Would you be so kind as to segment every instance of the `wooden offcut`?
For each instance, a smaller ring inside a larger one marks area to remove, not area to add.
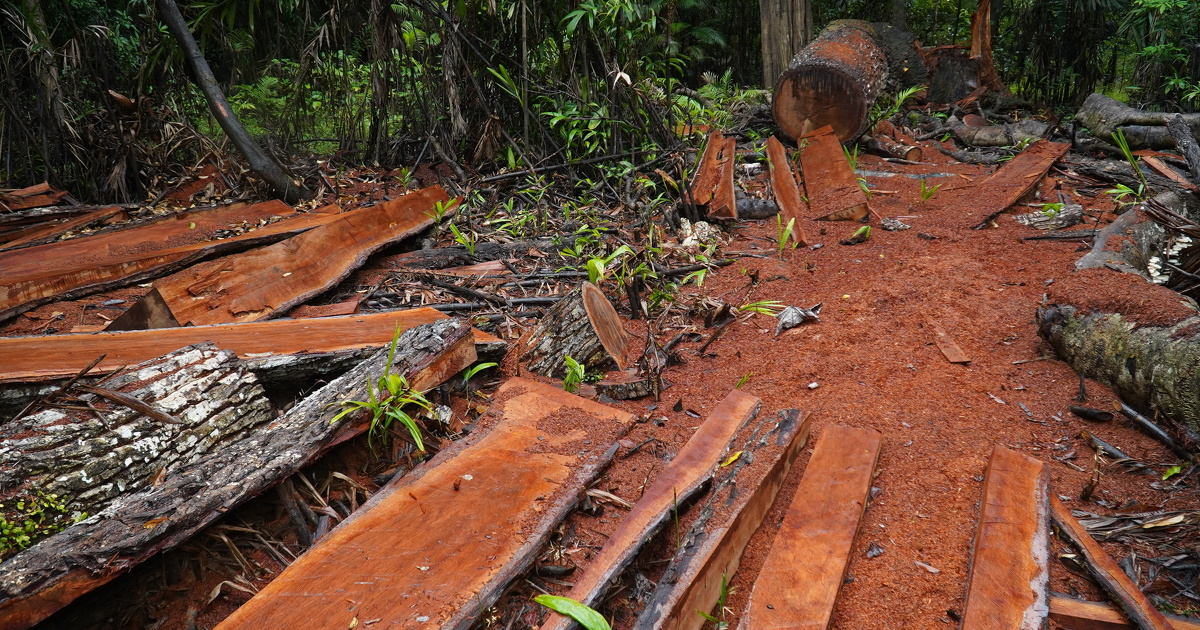
[[[1141,630],[1171,630],[1172,626],[1148,598],[1086,530],[1056,496],[1050,496],[1052,518],[1059,530],[1080,551],[1092,573],[1093,578],[1115,600],[1135,626]]]
[[[997,445],[993,449],[987,470],[971,561],[967,597],[962,616],[962,630],[1041,630],[1046,624],[1049,571],[1049,471],[1043,462]]]
[[[780,220],[783,226],[793,221],[795,242],[799,246],[806,246],[808,242],[802,224],[805,210],[793,168],[784,148],[777,138],[771,136],[766,143],[772,191],[778,207]]]
[[[450,318],[431,308],[424,308],[360,315],[299,320],[281,319],[262,322],[115,332],[0,338],[0,356],[5,357],[0,367],[0,383],[61,379],[73,376],[98,356],[106,355],[90,374],[105,374],[124,366],[140,363],[189,345],[210,343],[233,352],[259,370],[291,373],[302,364],[322,361],[332,363],[359,360],[390,342],[397,330],[403,332],[420,325]],[[484,340],[495,340],[493,336],[475,331]]]
[[[472,627],[513,580],[529,569],[553,530],[615,453],[615,439],[635,418],[630,414],[579,398],[552,386],[519,378],[509,380],[495,395],[496,402],[480,423],[486,427],[385,488],[217,627],[221,629],[258,628],[356,627],[376,618],[392,627],[464,629]]]
[[[861,220],[869,214],[868,200],[847,160],[841,143],[830,127],[826,126],[800,138],[801,147],[800,159],[811,215],[821,220]]]
[[[24,188],[0,193],[0,211],[12,211],[40,207],[58,203],[67,193],[52,186],[46,182]]]
[[[161,552],[178,546],[237,506],[277,484],[316,459],[329,448],[367,429],[367,419],[353,416],[330,422],[345,400],[366,400],[369,377],[377,377],[385,368],[389,352],[382,350],[303,400],[279,418],[267,418],[268,430],[245,431],[243,438],[224,442],[197,461],[165,468],[162,478],[143,489],[116,497],[103,514],[91,517],[6,560],[0,586],[0,618],[5,628],[27,628],[39,622],[70,601]],[[392,372],[404,376],[413,388],[424,392],[450,378],[477,360],[469,327],[452,320],[442,320],[406,331],[398,341]],[[150,446],[174,451],[188,442],[150,441]],[[236,417],[244,412],[240,406],[231,406],[221,411]],[[203,401],[221,408],[222,399],[219,394]],[[217,441],[221,435],[209,435],[200,438]],[[310,627],[305,622],[290,627]],[[196,412],[185,409],[180,414]]]
[[[722,171],[722,155],[725,149],[726,143],[724,136],[719,130],[711,130],[708,136],[704,151],[699,161],[695,176],[691,185],[691,191],[692,201],[697,205],[707,205],[712,198]]]
[[[721,154],[720,171],[715,189],[706,209],[710,218],[735,220],[738,218],[734,181],[734,173],[736,158],[736,139],[730,136],[725,138]]]
[[[1106,603],[1081,600],[1059,594],[1051,594],[1049,601],[1049,618],[1063,630],[1132,630],[1136,627],[1130,623],[1118,608]],[[1164,614],[1174,630],[1200,630],[1200,619]]]
[[[124,209],[119,206],[107,206],[91,210],[74,217],[42,225],[38,225],[15,232],[6,234],[0,238],[0,249],[10,249],[52,240],[73,230],[81,229],[96,224],[118,219],[124,214]]]
[[[741,453],[735,461],[718,469],[707,499],[698,509],[699,513],[664,572],[643,611],[632,627],[636,630],[666,629],[699,630],[707,621],[695,611],[712,611],[729,579],[736,573],[744,550],[751,537],[763,522],[797,456],[807,442],[809,427],[807,414],[792,409],[782,411],[774,418],[760,419],[740,448]]]
[[[849,557],[860,520],[865,510],[883,438],[877,431],[834,425],[824,430],[804,473],[803,477],[755,582],[748,607],[738,627],[744,630],[763,630],[793,628],[825,629],[829,627],[836,597],[849,565]]]
[[[434,203],[449,201],[441,186],[432,186],[377,205],[341,214],[337,220],[273,245],[199,264],[154,283],[178,320],[183,325],[198,325],[258,321],[271,318],[335,285],[364,263],[368,256],[382,247],[413,235],[433,225]]]
[[[954,339],[937,321],[929,320],[928,323],[934,334],[934,339],[935,343],[946,359],[951,363],[967,364],[971,362],[970,357],[962,350]]]
[[[787,70],[781,74],[775,84],[772,103],[774,118],[783,134],[797,140],[827,125],[841,142],[847,142],[857,138],[864,132],[871,106],[882,91],[888,76],[888,62],[886,53],[877,41],[875,26],[861,20],[836,20],[823,29],[817,37],[793,58]],[[806,169],[805,178],[810,181],[812,177]]]
[[[569,356],[590,370],[602,370],[611,359],[619,369],[624,370],[631,340],[613,306],[600,290],[589,282],[583,282],[560,300],[541,318],[537,326],[525,335],[519,345],[521,349],[519,359],[530,372],[560,379],[566,372],[565,357]]]
[[[642,547],[662,526],[679,505],[688,503],[690,499],[711,477],[716,467],[733,447],[732,439],[738,430],[757,414],[761,402],[758,398],[735,389],[723,399],[665,469],[655,477],[654,481],[614,532],[608,536],[603,548],[593,557],[584,573],[573,580],[574,585],[565,596],[592,607],[600,603],[611,581],[623,572]],[[540,630],[569,630],[578,626],[571,618],[552,613]]]
[[[995,218],[1035,189],[1054,163],[1070,149],[1070,143],[1053,143],[1046,140],[1038,140],[1005,164],[988,178],[949,190],[944,190],[927,202],[967,214],[966,224],[976,229],[984,228]]]

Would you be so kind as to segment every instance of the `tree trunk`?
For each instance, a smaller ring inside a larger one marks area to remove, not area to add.
[[[1175,147],[1175,142],[1167,128],[1168,121],[1178,115],[1190,130],[1193,138],[1200,138],[1200,113],[1180,114],[1148,111],[1136,109],[1100,93],[1093,93],[1086,99],[1076,115],[1075,120],[1084,126],[1099,139],[1115,144],[1113,133],[1120,129],[1131,149],[1167,149]]]
[[[538,325],[520,342],[521,352],[519,360],[530,372],[559,379],[567,372],[564,357],[569,356],[588,369],[599,369],[611,358],[621,370],[625,369],[625,357],[629,344],[629,339],[614,308],[600,290],[590,283],[584,282],[561,300],[543,316]]]
[[[1200,146],[1184,119],[1182,115],[1177,114],[1169,119],[1167,125],[1168,130],[1180,153],[1184,156],[1189,168],[1190,177],[1193,183],[1200,185]]]
[[[780,129],[788,138],[796,139],[828,124],[843,144],[860,136],[865,129],[871,106],[882,91],[888,76],[888,64],[885,53],[876,40],[876,29],[871,23],[855,20],[838,20],[826,27],[815,40],[794,57],[787,70],[780,75],[774,89],[773,114]]]
[[[763,85],[767,87],[773,86],[777,78],[788,66],[789,61],[796,52],[803,49],[813,38],[813,25],[811,0],[759,0],[762,46],[763,74]]]
[[[203,92],[211,113],[233,143],[246,159],[249,167],[261,176],[286,203],[293,204],[311,197],[311,192],[295,181],[259,147],[239,120],[225,97],[186,23],[183,16],[174,0],[156,0],[160,16],[183,51],[185,58],[193,72],[195,80]]]

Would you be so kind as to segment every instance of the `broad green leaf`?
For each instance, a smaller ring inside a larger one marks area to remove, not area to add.
[[[611,627],[602,615],[593,609],[570,598],[543,594],[535,597],[534,601],[571,618],[578,622],[587,630],[611,630]]]

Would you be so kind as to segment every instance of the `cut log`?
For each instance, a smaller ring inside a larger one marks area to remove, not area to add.
[[[1167,126],[1169,119],[1180,116],[1194,138],[1200,138],[1200,113],[1184,114],[1157,112],[1135,109],[1104,94],[1092,93],[1084,102],[1075,115],[1075,121],[1083,125],[1094,135],[1104,141],[1115,144],[1114,133],[1120,129],[1131,149],[1163,149],[1174,148],[1176,144]]]
[[[934,333],[934,340],[939,349],[947,360],[951,363],[967,364],[971,362],[970,358],[958,345],[952,336],[948,334],[938,322],[933,320],[928,320],[930,327]]]
[[[339,219],[338,215],[316,212],[286,218],[237,236],[144,253],[130,253],[111,258],[80,263],[69,259],[60,266],[6,277],[0,288],[0,322],[52,300],[72,298],[153,278],[176,271],[204,257],[237,251],[261,244],[273,242]],[[56,244],[0,253],[0,256],[15,255],[10,262],[21,265],[27,264],[25,257],[35,250],[61,244]],[[48,251],[47,260],[57,260],[60,254]]]
[[[557,524],[564,519],[616,451],[615,439],[634,421],[633,415],[585,400],[548,385],[522,379],[511,379],[499,390],[484,423],[492,429],[477,433],[385,488],[217,627],[223,630],[264,627],[350,627],[374,618],[403,626],[466,630],[474,625],[511,582],[530,568]]]
[[[599,289],[588,282],[583,282],[560,300],[541,318],[537,326],[518,343],[520,349],[519,360],[530,372],[554,378],[561,378],[566,372],[564,357],[569,356],[589,370],[602,370],[607,361],[611,360],[624,371],[631,340],[613,306]]]
[[[119,497],[104,510],[5,561],[0,586],[0,615],[8,628],[29,628],[72,600],[160,552],[181,544],[227,511],[270,488],[315,459],[329,447],[366,429],[365,422],[329,422],[343,400],[365,400],[368,377],[378,376],[387,361],[387,352],[383,350],[307,398],[272,423],[270,431],[256,431],[236,443],[224,443],[221,448],[188,465],[168,468],[164,478],[154,486]],[[404,374],[413,387],[425,392],[475,362],[469,327],[449,319],[405,331],[398,344],[393,373]]]
[[[733,439],[736,433],[758,413],[761,400],[735,389],[723,399],[670,463],[658,476],[591,561],[584,573],[576,579],[566,597],[595,608],[600,603],[611,581],[622,573],[643,546],[662,526],[680,504],[684,504],[710,480],[716,467],[735,446]],[[540,630],[571,630],[579,626],[567,617],[552,612]]]
[[[988,465],[971,560],[966,602],[963,609],[962,630],[1041,630],[1046,625],[1049,572],[1049,471],[1043,462],[997,445],[993,449]]]
[[[944,191],[925,203],[933,203],[948,210],[973,209],[965,222],[977,230],[987,227],[991,221],[1036,188],[1054,163],[1071,147],[1068,143],[1052,143],[1045,140],[1039,140],[1007,163],[986,179]]]
[[[1084,377],[1095,379],[1113,388],[1116,395],[1135,408],[1147,409],[1200,432],[1200,329],[1200,317],[1182,318],[1173,325],[1162,327],[1146,325],[1116,313],[1094,311],[1061,302],[1052,298],[1037,313],[1039,334],[1050,343],[1058,355]]]
[[[1171,630],[1172,626],[1148,598],[1093,538],[1056,496],[1051,496],[1050,501],[1052,517],[1059,529],[1074,546],[1080,550],[1092,572],[1093,577],[1118,603],[1137,628],[1144,630]]]
[[[116,332],[105,332],[35,337],[0,337],[0,354],[6,358],[0,369],[0,383],[9,383],[65,379],[76,374],[98,356],[105,354],[105,358],[90,374],[106,374],[125,366],[144,362],[185,346],[208,342],[233,352],[264,380],[274,381],[299,379],[343,369],[366,358],[391,341],[397,329],[403,332],[420,325],[450,319],[445,315],[428,307],[391,312],[302,320],[281,319],[263,322]],[[495,340],[493,336],[475,331],[483,340]]]
[[[802,146],[800,160],[811,214],[817,216],[819,220],[845,220],[856,221],[868,216],[869,210],[868,201],[853,170],[849,166],[841,144],[830,127],[826,126],[800,139]]]
[[[740,629],[830,628],[836,596],[848,570],[851,548],[868,501],[872,479],[883,439],[877,431],[834,425],[824,430],[753,587],[746,613],[739,624]]]
[[[877,29],[870,23],[858,20],[837,20],[832,22],[794,58],[788,68],[776,81],[773,96],[773,114],[781,132],[791,139],[798,139],[828,125],[841,143],[858,138],[864,131],[871,106],[881,93],[888,78],[888,62],[885,52],[876,40]],[[812,176],[806,171],[805,179],[811,182]]]
[[[724,581],[736,573],[744,548],[769,511],[796,457],[807,442],[809,427],[807,414],[796,410],[783,410],[775,419],[761,420],[749,431],[749,438],[743,443],[742,454],[735,462],[718,470],[707,499],[698,507],[699,514],[659,581],[645,608],[633,625],[633,630],[664,629],[699,630],[706,620],[695,612],[711,610],[720,597]]]
[[[431,211],[435,203],[449,201],[441,186],[433,186],[375,206],[346,213],[334,221],[274,245],[200,264],[154,283],[178,321],[185,325],[196,325],[258,321],[273,317],[332,287],[364,263],[368,256],[386,245],[400,241],[429,227],[434,223]]]
[[[13,211],[34,208],[56,204],[68,194],[64,191],[59,190],[45,182],[25,188],[0,193],[0,211]]]
[[[799,189],[795,172],[782,144],[772,135],[766,143],[772,191],[779,210],[779,215],[784,226],[793,221],[795,242],[799,246],[807,246],[808,242],[802,223],[804,219],[803,202]]]
[[[611,373],[603,379],[594,383],[593,385],[598,395],[605,396],[614,400],[627,400],[645,397],[654,394],[659,391],[657,376],[652,374],[640,374],[636,367],[620,372]]]
[[[947,122],[947,126],[958,139],[967,144],[978,147],[1009,147],[1031,142],[1044,138],[1050,130],[1050,126],[1045,123],[1029,119],[1022,120],[1015,123],[1006,123],[1001,125],[971,126],[966,125],[956,117],[952,116]]]
[[[1051,594],[1049,601],[1049,618],[1064,630],[1134,630],[1135,626],[1130,624],[1120,610],[1106,603],[1086,601],[1059,594]],[[1174,630],[1200,630],[1200,619],[1164,614]]]
[[[865,135],[860,138],[860,143],[865,147],[867,151],[875,155],[917,162],[923,158],[923,150],[919,146],[903,144],[885,136],[876,134],[875,136]]]
[[[124,215],[124,209],[120,206],[109,206],[95,209],[75,217],[52,223],[48,225],[40,225],[7,234],[0,238],[0,249],[9,249],[47,242],[72,230],[82,229],[103,222],[107,222],[118,219]]]

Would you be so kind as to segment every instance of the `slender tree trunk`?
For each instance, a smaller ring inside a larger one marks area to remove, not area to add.
[[[769,89],[775,86],[776,80],[787,67],[793,56],[803,49],[813,38],[813,20],[810,0],[759,0],[762,37],[763,85]]]
[[[906,0],[892,0],[891,5],[891,23],[893,27],[902,30],[908,30],[906,4]]]
[[[249,166],[269,184],[283,200],[290,204],[311,197],[311,193],[302,186],[294,182],[290,176],[263,151],[240,122],[218,84],[183,16],[174,0],[157,0],[160,17],[184,52],[185,57],[194,74],[194,78],[204,94],[210,111],[235,146],[248,162]]]

